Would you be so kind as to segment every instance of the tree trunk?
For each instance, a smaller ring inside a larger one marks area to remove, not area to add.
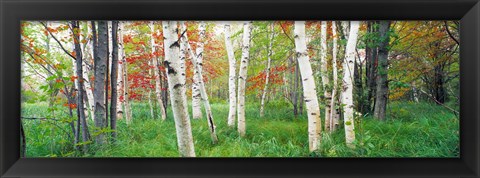
[[[159,104],[160,111],[160,115],[162,120],[166,120],[166,113],[165,109],[164,104],[161,93],[161,82],[159,73],[161,72],[160,69],[160,62],[158,56],[156,56],[156,49],[155,40],[153,35],[155,32],[154,25],[153,21],[150,22],[151,38],[151,43],[152,49],[153,61],[155,68],[152,70],[154,70],[155,86],[155,93],[156,99]]]
[[[78,21],[73,21],[71,22],[74,41],[76,58],[76,74],[78,78],[74,80],[78,88],[77,89],[77,113],[82,129],[82,139],[83,143],[84,143],[89,140],[88,139],[88,127],[86,121],[85,114],[83,97],[85,92],[83,90],[83,72],[82,67],[83,63],[82,58],[82,52],[80,44],[79,23]],[[88,144],[83,144],[83,151],[87,151],[88,147]]]
[[[117,26],[117,36],[118,40],[117,41],[118,49],[117,54],[119,62],[118,61],[117,78],[117,84],[116,82],[117,88],[117,100],[118,104],[116,109],[117,111],[116,115],[117,119],[122,119],[123,117],[123,107],[125,98],[124,97],[125,93],[124,82],[124,66],[126,66],[126,61],[123,49],[123,23],[125,23],[121,21],[117,21],[118,25]]]
[[[200,22],[198,27],[199,33],[199,41],[197,44],[196,53],[195,55],[199,57],[193,57],[199,65],[198,69],[194,67],[194,74],[192,86],[192,111],[193,119],[198,119],[202,117],[201,104],[201,99],[200,82],[200,76],[196,74],[203,72],[202,71],[203,54],[205,35],[205,24],[204,22]]]
[[[338,117],[336,117],[338,110],[336,106],[337,103],[335,102],[337,97],[338,79],[337,58],[337,41],[336,22],[332,20],[331,30],[332,28],[332,38],[333,42],[332,46],[332,62],[333,76],[333,80],[332,95],[330,101],[330,117],[329,115],[330,120],[329,125],[330,123],[330,132],[331,132],[335,131],[338,125]]]
[[[118,38],[117,33],[118,25],[118,21],[112,21],[112,58],[111,79],[111,96],[110,117],[110,127],[112,131],[111,135],[113,139],[116,139],[117,133],[116,129],[117,113],[117,88],[118,66]]]
[[[167,72],[168,87],[170,92],[170,96],[174,118],[176,130],[178,146],[180,155],[184,157],[195,157],[194,145],[189,116],[188,115],[188,107],[184,98],[186,98],[186,93],[185,78],[180,76],[185,76],[185,65],[184,58],[180,58],[180,46],[178,38],[178,25],[177,21],[162,21],[164,37],[165,53],[165,59],[164,64],[166,68]]]
[[[345,52],[346,57],[345,61],[343,65],[343,85],[342,102],[344,113],[344,122],[346,143],[349,147],[353,148],[354,147],[353,143],[355,139],[354,122],[354,117],[353,92],[353,74],[355,58],[355,52],[358,34],[359,26],[360,21],[351,21],[350,24],[350,32],[349,32],[347,44]]]
[[[225,24],[224,31],[226,49],[228,57],[229,63],[229,111],[227,123],[229,127],[235,127],[236,111],[236,105],[237,101],[236,94],[236,60],[235,58],[233,46],[231,41],[230,28],[230,24]]]
[[[324,93],[325,109],[325,129],[326,131],[330,131],[331,113],[330,109],[331,109],[330,105],[332,96],[331,95],[331,90],[328,71],[327,50],[327,22],[322,20],[321,25],[321,46],[320,57],[321,63],[320,61],[321,75]]]
[[[303,93],[307,109],[308,124],[309,146],[309,150],[312,152],[318,150],[321,143],[321,123],[319,106],[317,97],[317,93],[315,87],[315,83],[312,70],[309,59],[307,51],[307,47],[305,37],[305,21],[295,21],[294,34],[296,53],[297,58],[299,66],[302,70],[299,72],[301,72],[303,87]]]
[[[202,101],[203,100],[205,111],[207,115],[207,123],[209,127],[210,132],[213,144],[215,144],[218,142],[218,138],[216,134],[216,128],[213,117],[210,104],[208,98],[206,91],[205,85],[203,79],[201,67],[200,68],[201,64],[197,58],[200,58],[203,54],[203,50],[197,50],[197,55],[194,54],[192,49],[189,43],[188,42],[188,38],[187,33],[184,33],[181,39],[182,40],[184,40],[183,44],[187,44],[187,49],[191,57],[192,63],[197,72],[197,73],[194,74],[199,78],[199,84],[198,86],[200,91],[201,97]],[[186,30],[186,26],[184,22],[181,25],[182,32]],[[200,35],[202,35],[202,31],[200,31]],[[203,34],[205,33],[204,31]]]
[[[132,122],[132,118],[131,107],[129,101],[129,95],[130,97],[129,91],[128,72],[128,63],[126,60],[125,52],[123,48],[124,46],[123,41],[123,37],[124,23],[126,22],[121,22],[120,25],[121,33],[120,38],[122,39],[119,48],[119,54],[123,57],[121,57],[123,68],[122,66],[123,72],[122,70],[123,77],[122,75],[123,85],[123,93],[124,115],[127,124],[129,124]]]
[[[245,136],[246,131],[245,114],[245,94],[247,75],[247,69],[250,56],[249,55],[251,36],[252,27],[252,23],[253,22],[249,21],[248,22],[244,22],[243,27],[243,36],[242,51],[242,55],[239,72],[238,85],[238,92],[237,115],[238,118],[237,123],[237,128],[239,133],[241,137]]]
[[[375,93],[376,87],[375,83],[376,73],[377,57],[378,59],[377,46],[378,46],[375,41],[371,39],[367,39],[366,43],[366,59],[365,57],[366,63],[366,82],[368,94],[367,95],[367,101],[366,99],[367,104],[365,109],[367,109],[364,111],[371,113],[374,106],[372,99],[374,100]],[[374,21],[372,22],[368,22],[367,27],[367,32],[372,35],[377,36],[378,30],[378,28],[376,24],[378,22]]]
[[[380,120],[385,120],[387,102],[388,100],[388,57],[389,47],[388,47],[390,39],[389,36],[390,21],[379,21],[379,32],[381,41],[379,44],[378,57],[378,61],[379,65],[377,69],[377,78],[376,83],[377,87],[376,92],[376,102],[374,112],[374,117]]]
[[[271,22],[271,37],[267,51],[268,51],[267,62],[267,67],[265,73],[266,71],[265,85],[263,91],[261,100],[260,117],[263,117],[264,115],[264,106],[265,98],[267,93],[269,80],[270,74],[270,69],[271,61],[272,51],[274,36],[274,22]]]
[[[106,115],[105,96],[105,90],[106,68],[108,57],[108,25],[106,21],[98,21],[98,37],[97,48],[95,56],[95,82],[94,88],[95,110],[95,126],[99,129],[103,129],[105,126]],[[105,142],[104,133],[99,133],[95,139],[96,143],[101,145]]]
[[[84,36],[83,39],[88,41],[88,43],[85,43],[83,49],[82,54],[83,60],[82,67],[84,79],[84,86],[86,94],[86,100],[85,104],[88,104],[86,111],[88,111],[90,119],[93,120],[94,112],[94,105],[93,92],[91,83],[89,75],[93,65],[93,40],[88,40],[88,37]],[[85,22],[85,28],[82,33],[88,34],[88,22]]]

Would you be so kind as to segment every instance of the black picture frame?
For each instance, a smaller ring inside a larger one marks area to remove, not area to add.
[[[142,0],[136,1],[130,0],[0,0],[1,21],[0,78],[0,177],[214,177],[398,177],[479,177],[479,153],[479,93],[480,5],[477,0],[308,0]],[[460,64],[461,81],[460,158],[53,158],[20,158],[20,131],[20,24],[20,20],[461,20],[461,57]]]

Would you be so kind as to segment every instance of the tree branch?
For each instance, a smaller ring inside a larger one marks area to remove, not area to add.
[[[66,50],[61,43],[53,34],[46,25],[42,22],[39,22],[42,24],[52,37],[59,45],[64,52],[68,55],[75,60],[76,60],[76,57],[75,57]]]

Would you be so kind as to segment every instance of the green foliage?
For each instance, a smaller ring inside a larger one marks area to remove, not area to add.
[[[308,148],[307,122],[306,115],[294,118],[290,104],[276,100],[266,105],[265,116],[259,119],[259,103],[249,103],[246,108],[247,128],[247,135],[243,138],[239,137],[237,131],[227,126],[226,121],[228,110],[228,104],[216,103],[212,105],[219,141],[217,145],[212,144],[205,118],[197,120],[191,120],[196,154],[200,157],[342,157],[459,157],[459,121],[453,114],[441,107],[427,103],[420,103],[396,102],[389,105],[387,116],[387,121],[382,122],[374,119],[369,116],[357,118],[355,124],[357,134],[354,149],[346,148],[343,127],[331,134],[323,133],[323,140],[320,151],[315,153],[309,153]],[[177,144],[172,112],[168,110],[168,120],[151,119],[148,104],[133,103],[133,123],[127,127],[125,120],[118,120],[118,140],[114,143],[110,143],[104,146],[92,145],[92,152],[82,156],[91,157],[178,157]],[[74,153],[69,139],[61,130],[50,122],[34,120],[24,121],[27,138],[27,157],[74,157],[79,155]],[[38,116],[46,113],[47,104],[25,104],[23,111],[25,116],[30,115]],[[64,129],[69,129],[66,123],[57,123]],[[93,122],[89,120],[90,125],[93,129]],[[111,132],[108,128],[102,132]]]

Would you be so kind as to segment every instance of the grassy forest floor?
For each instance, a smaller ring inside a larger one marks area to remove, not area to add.
[[[357,140],[355,149],[350,149],[345,146],[344,131],[342,126],[335,132],[331,134],[324,134],[320,152],[308,153],[307,118],[305,114],[295,118],[290,104],[282,102],[269,102],[266,107],[264,119],[259,117],[259,104],[247,103],[246,112],[246,121],[247,133],[245,138],[240,138],[235,129],[228,128],[226,121],[229,108],[228,104],[222,103],[211,104],[216,124],[219,141],[217,145],[212,145],[206,119],[192,120],[192,127],[195,149],[197,157],[307,157],[311,156],[320,157],[459,157],[459,119],[452,113],[440,106],[429,103],[391,102],[387,110],[387,121],[377,121],[368,116],[357,119],[355,127]],[[91,157],[178,157],[175,129],[172,113],[169,109],[167,120],[163,122],[158,119],[151,119],[149,105],[137,103],[132,107],[134,120],[128,127],[123,119],[118,121],[118,141],[114,144],[110,144],[100,147],[93,145],[90,153],[82,156]],[[26,157],[66,157],[77,156],[73,150],[71,142],[64,131],[71,131],[67,123],[55,121],[37,120],[23,120],[27,145]],[[40,102],[40,104],[23,104],[22,117],[46,117],[48,105]]]

